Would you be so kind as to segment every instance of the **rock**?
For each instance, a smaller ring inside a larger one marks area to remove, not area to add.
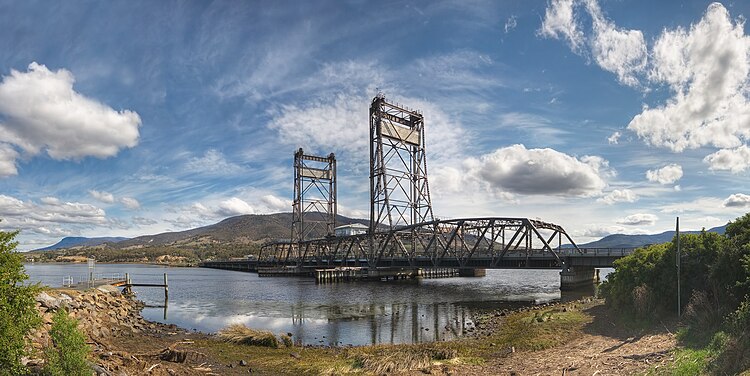
[[[56,310],[60,307],[62,301],[58,298],[53,297],[45,292],[42,292],[37,295],[36,299],[43,307]]]
[[[121,294],[118,288],[111,285],[104,285],[97,287],[97,290],[109,295],[110,296],[115,297],[119,297]]]
[[[299,360],[300,358],[301,360],[301,356],[300,354],[296,352],[294,352],[290,353],[290,355],[291,357]]]
[[[240,366],[246,366],[248,365],[247,360],[246,362],[243,358],[243,360],[240,360],[239,363]]]

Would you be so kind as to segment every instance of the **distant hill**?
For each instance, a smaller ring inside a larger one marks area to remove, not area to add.
[[[675,235],[675,231],[667,231],[659,234],[645,235],[635,235],[613,234],[596,241],[584,244],[577,244],[581,248],[633,248],[640,247],[651,244],[659,244],[671,241]],[[707,232],[712,232],[724,234],[726,225],[707,230]],[[697,234],[701,231],[681,231],[681,234]]]
[[[111,246],[117,248],[123,248],[149,246],[189,245],[217,243],[249,244],[279,239],[290,239],[291,233],[292,213],[277,213],[262,215],[244,215],[231,217],[214,224],[185,231],[171,232],[141,236],[116,243]],[[368,220],[350,218],[338,215],[336,219],[337,226],[355,223],[368,224]],[[315,220],[316,213],[306,215],[307,220]],[[315,237],[324,237],[325,233],[314,233]]]
[[[124,237],[97,237],[93,238],[81,237],[65,237],[57,243],[53,245],[35,250],[36,251],[45,251],[78,247],[98,246],[107,243],[114,243],[129,239]]]

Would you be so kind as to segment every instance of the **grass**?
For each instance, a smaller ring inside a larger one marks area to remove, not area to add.
[[[233,324],[221,330],[217,333],[218,338],[225,342],[247,345],[268,347],[275,348],[279,348],[279,342],[275,335],[271,331],[266,331],[251,329],[241,324]]]
[[[586,323],[590,321],[590,317],[579,311],[568,308],[554,308],[546,310],[522,313],[509,316],[501,328],[497,340],[501,345],[513,347],[517,350],[524,350],[539,351],[559,345],[571,339]]]
[[[647,372],[647,375],[664,375],[687,376],[706,374],[711,358],[715,355],[715,351],[708,349],[696,349],[685,348],[674,351],[674,362],[665,367],[653,368]]]

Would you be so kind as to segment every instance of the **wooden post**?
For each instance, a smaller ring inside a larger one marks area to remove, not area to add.
[[[168,298],[168,282],[167,273],[164,273],[164,282],[165,300],[165,305]]]

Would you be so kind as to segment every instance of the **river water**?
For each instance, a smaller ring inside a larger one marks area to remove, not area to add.
[[[535,304],[561,299],[558,270],[487,270],[486,277],[470,278],[466,277],[379,282],[354,282],[318,285],[312,278],[292,277],[259,277],[253,273],[197,268],[172,268],[153,265],[131,264],[96,264],[95,273],[129,273],[133,283],[163,283],[163,273],[169,274],[169,300],[166,307],[145,307],[142,313],[147,320],[174,324],[187,329],[213,333],[230,324],[241,323],[253,328],[270,330],[276,333],[291,333],[297,343],[316,345],[361,345],[391,343],[413,343],[449,340],[465,334],[465,328],[472,326],[474,316],[483,311]],[[31,281],[55,287],[62,286],[64,276],[83,276],[89,273],[87,265],[58,263],[44,264],[25,264]],[[134,287],[137,297],[148,305],[164,306],[163,288]]]

